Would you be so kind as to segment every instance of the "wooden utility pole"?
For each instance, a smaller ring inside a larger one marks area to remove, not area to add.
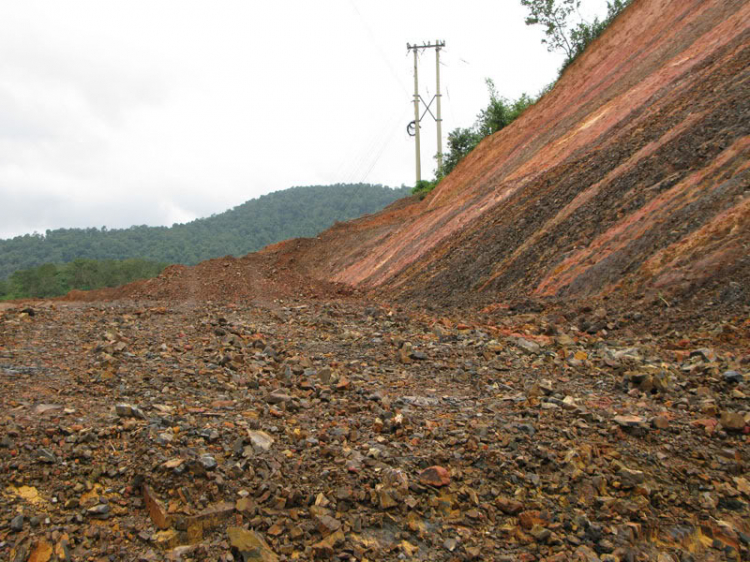
[[[407,129],[410,135],[415,136],[416,174],[417,185],[421,180],[421,156],[420,139],[421,119],[429,112],[437,124],[437,147],[438,177],[441,173],[443,166],[442,139],[441,97],[440,86],[440,51],[445,45],[445,41],[436,41],[435,45],[431,43],[420,45],[412,45],[407,42],[407,51],[413,51],[414,59],[414,119]],[[420,97],[418,83],[418,51],[433,48],[436,53],[436,93],[428,104]],[[436,101],[436,115],[433,114],[430,108],[433,101]],[[425,105],[425,112],[420,116],[420,102]]]

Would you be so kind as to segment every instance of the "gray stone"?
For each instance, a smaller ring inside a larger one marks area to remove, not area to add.
[[[39,448],[37,457],[39,461],[48,464],[53,464],[57,462],[57,459],[54,453],[44,448]]]
[[[527,353],[536,355],[540,353],[541,349],[539,345],[535,342],[520,337],[511,340],[517,347]]]
[[[725,382],[732,384],[738,384],[744,382],[744,376],[737,371],[730,370],[723,373],[723,377]]]
[[[110,514],[110,509],[109,505],[105,504],[99,504],[87,510],[88,515],[94,518],[101,519],[107,519]]]
[[[20,532],[23,528],[24,522],[24,518],[23,514],[19,514],[19,515],[12,519],[10,523],[10,529],[15,532]]]

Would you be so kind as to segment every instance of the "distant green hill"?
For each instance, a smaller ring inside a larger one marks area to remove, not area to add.
[[[122,260],[94,260],[79,258],[66,264],[47,263],[34,268],[18,270],[13,273],[8,280],[0,280],[0,301],[27,298],[45,298],[63,295],[74,289],[81,290],[91,290],[106,287],[116,287],[136,280],[157,277],[168,264],[164,263],[157,263],[137,258]]]
[[[266,245],[290,238],[314,236],[337,221],[347,220],[378,211],[394,201],[409,194],[409,188],[393,189],[379,185],[364,184],[296,187],[268,194],[246,202],[221,214],[170,227],[135,226],[125,229],[63,229],[49,230],[44,234],[26,235],[0,241],[0,279],[6,279],[16,270],[27,269],[47,263],[63,264],[81,258],[101,260],[118,260],[137,258],[159,262],[194,264],[207,259],[228,255],[240,256],[260,249]]]

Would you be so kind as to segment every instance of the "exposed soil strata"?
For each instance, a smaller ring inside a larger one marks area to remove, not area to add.
[[[713,302],[729,283],[748,284],[746,202],[750,194],[750,3],[739,1],[639,0],[623,13],[580,59],[574,62],[548,95],[507,128],[482,142],[423,202],[413,198],[398,202],[380,213],[332,227],[314,239],[287,241],[237,261],[215,260],[193,270],[170,270],[159,280],[96,296],[218,299],[249,302],[259,296],[339,296],[346,285],[405,302],[473,306],[528,297],[576,299],[605,297],[631,301],[657,292],[674,303],[695,299]],[[708,226],[713,236],[698,235]],[[679,260],[665,257],[679,251]],[[740,298],[730,306],[748,304]]]
[[[386,283],[386,288],[402,287],[405,298],[454,303],[466,299],[466,294],[455,294],[458,287],[479,291],[478,300],[529,294],[574,298],[607,292],[615,285],[628,286],[630,293],[649,289],[651,276],[639,274],[639,268],[650,256],[683,239],[746,199],[750,180],[746,167],[750,126],[747,31],[718,47],[716,51],[654,92],[644,103],[601,132],[591,143],[572,152],[568,159],[521,186],[512,184],[504,189],[513,192],[440,246],[427,258],[419,260]],[[718,268],[704,268],[701,261],[684,262],[680,265],[693,280],[721,273]],[[581,126],[588,132],[605,120],[600,112]],[[741,228],[724,244],[737,246],[749,242],[736,240],[745,230]],[[669,290],[668,277],[662,275],[659,290]],[[494,138],[483,144],[479,150],[490,151]]]

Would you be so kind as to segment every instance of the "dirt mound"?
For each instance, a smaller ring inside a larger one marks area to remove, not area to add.
[[[301,298],[305,299],[338,298],[356,295],[361,292],[354,285],[331,280],[331,272],[345,267],[354,260],[364,258],[375,245],[382,243],[388,232],[421,212],[418,198],[411,197],[394,202],[381,213],[366,216],[344,223],[337,223],[318,237],[291,239],[268,246],[261,251],[238,258],[231,256],[205,261],[193,267],[178,265],[167,267],[158,278],[131,283],[124,286],[93,291],[73,291],[58,300],[86,302],[147,299],[145,300],[238,302],[270,302],[276,299]]]
[[[276,249],[269,247],[262,253],[250,254],[242,258],[228,256],[203,262],[195,267],[176,265],[166,268],[159,277],[136,282],[120,287],[103,289],[95,291],[73,291],[60,300],[68,301],[153,300],[180,302],[202,302],[206,301],[248,303],[269,303],[276,299],[315,299],[348,296],[357,292],[350,286],[325,280],[301,272],[294,264],[294,255],[310,240],[298,239],[279,245]]]

